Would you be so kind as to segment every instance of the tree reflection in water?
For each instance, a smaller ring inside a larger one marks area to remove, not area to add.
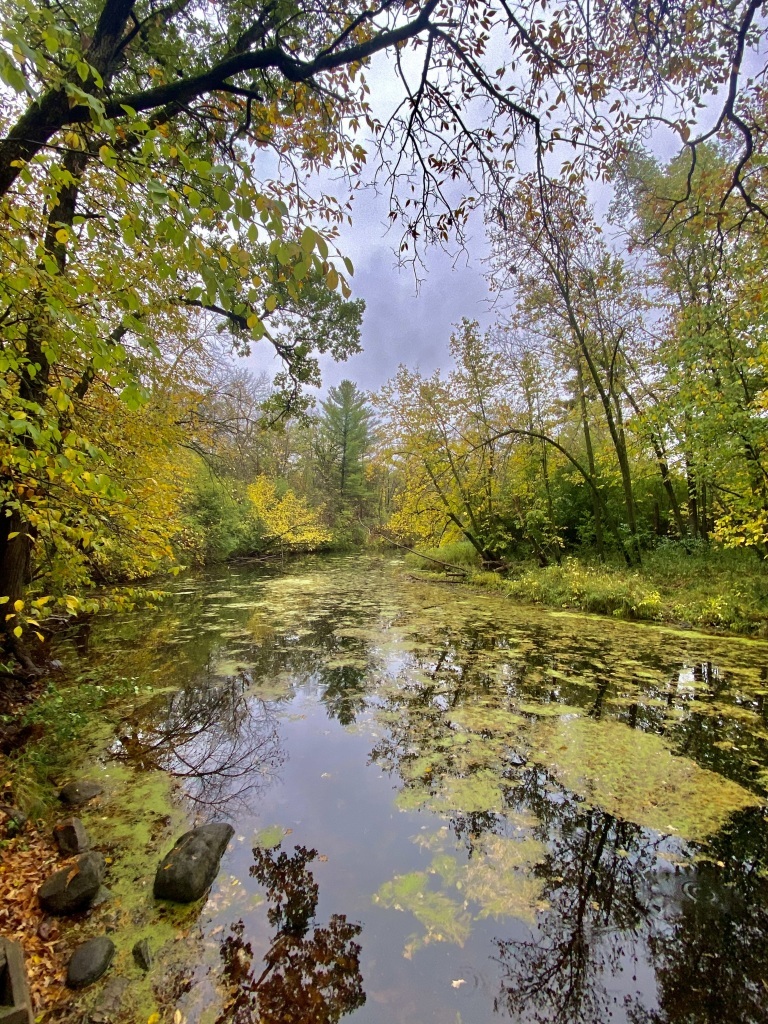
[[[692,861],[674,858],[663,867],[671,842],[647,830],[570,799],[566,791],[554,794],[542,785],[546,774],[537,770],[528,772],[517,799],[537,814],[548,837],[548,857],[536,871],[547,878],[546,904],[528,941],[496,940],[496,959],[504,972],[495,1011],[534,1024],[600,1024],[613,1018],[645,1024],[768,1024],[768,918],[765,883],[748,851],[758,834],[765,843],[765,825],[760,812],[747,812],[707,851],[713,860]],[[631,985],[619,976],[634,967]]]
[[[327,926],[312,925],[318,901],[318,886],[308,866],[317,856],[317,850],[296,846],[292,855],[279,850],[253,849],[255,862],[249,871],[265,889],[270,906],[266,917],[275,931],[262,964],[254,966],[253,946],[244,938],[244,921],[237,921],[222,946],[225,979],[230,992],[230,998],[217,1024],[321,1024],[332,1024],[365,1003],[359,959],[361,948],[355,940],[362,930],[360,925],[347,922],[345,915],[332,915]]]
[[[650,915],[645,880],[653,870],[661,839],[654,840],[641,828],[568,798],[567,791],[554,792],[545,772],[535,769],[526,772],[519,801],[535,812],[541,823],[536,831],[548,837],[546,860],[536,871],[547,879],[545,894],[547,909],[540,912],[532,937],[524,941],[496,940],[496,957],[504,970],[501,991],[495,1002],[495,1009],[535,1024],[603,1024],[616,1014],[611,981],[626,967],[643,959],[643,930]]]
[[[603,1024],[612,1020],[638,1024],[768,1024],[768,831],[764,807],[737,812],[728,825],[706,842],[694,843],[657,832],[592,806],[562,784],[544,767],[525,760],[525,727],[503,733],[489,711],[487,729],[472,719],[473,702],[486,696],[482,689],[461,686],[456,672],[436,691],[428,677],[417,689],[400,680],[383,702],[387,731],[375,744],[370,758],[401,777],[404,794],[414,794],[412,803],[445,814],[447,800],[460,790],[454,784],[493,774],[509,783],[491,809],[469,811],[451,807],[450,830],[469,863],[482,854],[488,837],[508,835],[508,823],[531,820],[527,832],[544,850],[543,859],[530,869],[542,885],[533,926],[525,937],[507,937],[500,928],[493,945],[493,957],[500,969],[500,987],[493,1006],[497,1016],[525,1024]],[[638,729],[647,709],[640,700],[621,705],[624,724]],[[679,738],[695,736],[698,725],[691,716],[673,728]],[[746,727],[734,716],[733,737],[738,748],[746,744]],[[603,717],[601,688],[587,713],[592,718]],[[705,676],[710,685],[720,677],[693,669],[693,679]],[[503,715],[516,709],[499,699]]]
[[[221,814],[226,805],[231,813],[233,804],[247,803],[275,774],[284,761],[279,739],[277,715],[268,702],[257,698],[246,692],[251,680],[244,672],[224,680],[207,678],[174,693],[149,708],[143,706],[132,716],[123,721],[111,754],[117,759],[129,761],[141,770],[161,770],[184,781],[186,795],[203,814],[215,812]]]
[[[768,1024],[768,888],[765,875],[768,846],[764,808],[737,814],[729,826],[715,837],[708,852],[711,859],[703,862],[682,884],[683,898],[671,902],[665,913],[658,913],[649,939],[659,990],[660,1011],[643,1016],[632,1016],[632,1024],[661,1024],[683,1021],[687,1024]]]

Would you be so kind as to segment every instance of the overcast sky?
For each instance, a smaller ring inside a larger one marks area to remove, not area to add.
[[[468,244],[468,251],[453,259],[438,249],[428,250],[424,255],[426,266],[419,269],[421,280],[418,286],[411,267],[398,268],[394,248],[400,237],[394,230],[387,234],[386,218],[388,204],[385,198],[368,190],[354,200],[354,226],[344,228],[337,248],[353,260],[355,272],[351,282],[354,297],[364,299],[366,304],[361,337],[363,352],[339,364],[327,357],[322,359],[323,391],[346,378],[352,380],[365,390],[375,390],[394,374],[401,363],[430,375],[436,368],[449,366],[448,343],[453,325],[465,317],[478,320],[484,327],[492,320],[491,301],[482,263],[486,248],[482,223],[478,220]],[[256,371],[278,372],[279,364],[266,340],[255,346],[248,364]]]
[[[465,317],[478,320],[484,326],[490,322],[490,295],[484,275],[485,236],[481,217],[477,217],[469,237],[467,251],[453,258],[437,249],[422,251],[425,266],[420,268],[418,289],[412,268],[398,268],[395,252],[401,238],[397,226],[387,234],[389,206],[387,198],[368,187],[357,191],[353,206],[353,226],[343,226],[337,249],[352,259],[356,271],[351,281],[353,297],[365,299],[366,307],[361,336],[363,352],[339,364],[330,359],[322,359],[323,385],[320,394],[347,377],[366,390],[376,390],[396,372],[400,363],[429,374],[439,367],[449,367],[448,343],[453,325]],[[388,63],[386,54],[376,57],[367,73],[374,113],[384,121],[398,101],[402,92]],[[265,371],[273,375],[281,368],[266,340],[254,346],[248,363],[256,372]],[[323,190],[332,192],[332,181],[322,181]],[[361,139],[371,153],[369,140]],[[367,171],[371,176],[375,169],[372,164]]]
[[[481,216],[476,214],[466,251],[453,258],[437,249],[422,251],[423,265],[418,286],[411,268],[398,268],[394,251],[401,238],[397,227],[387,233],[389,205],[386,197],[368,188],[357,190],[353,208],[353,226],[344,226],[338,244],[339,251],[352,259],[356,271],[351,281],[354,297],[365,299],[366,309],[362,331],[363,352],[342,363],[322,359],[323,386],[319,394],[348,377],[365,390],[375,390],[394,374],[401,363],[427,374],[450,365],[448,343],[452,328],[463,317],[478,320],[483,328],[495,319],[483,261],[488,249]],[[385,54],[379,54],[366,73],[374,115],[385,121],[403,93]],[[248,363],[256,372],[265,371],[273,375],[281,368],[266,339],[255,346]],[[658,135],[650,149],[663,159],[669,159],[677,149],[678,141]],[[609,197],[605,187],[595,186],[589,191],[599,217],[606,213]],[[505,41],[499,38],[496,59],[504,63]],[[333,182],[326,178],[320,183],[324,191],[332,191]],[[372,153],[369,140],[362,138],[363,145]],[[417,62],[412,70],[418,76],[421,67]],[[371,164],[365,173],[372,175],[376,168]],[[338,195],[345,197],[343,184]],[[519,153],[524,165],[527,158]]]
[[[339,248],[352,258],[355,268],[353,282],[354,294],[367,302],[362,332],[363,352],[338,365],[329,360],[323,364],[325,386],[333,385],[346,377],[368,390],[376,389],[393,374],[401,363],[427,374],[448,363],[448,342],[453,325],[465,317],[487,323],[489,319],[489,294],[481,263],[485,250],[483,227],[478,221],[466,252],[453,259],[436,248],[425,252],[426,269],[420,268],[421,281],[418,286],[411,267],[398,268],[393,250],[400,236],[395,230],[387,234],[385,220],[388,209],[386,198],[367,192],[357,200],[354,227],[345,231]]]

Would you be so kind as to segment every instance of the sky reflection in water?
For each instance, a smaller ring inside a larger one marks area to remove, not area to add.
[[[768,1022],[768,929],[764,795],[768,774],[768,646],[516,607],[497,596],[410,579],[390,559],[352,557],[292,563],[285,573],[244,568],[185,579],[161,611],[94,627],[80,651],[99,672],[119,664],[142,686],[173,687],[147,701],[117,728],[111,755],[140,770],[164,769],[178,777],[198,818],[231,819],[237,835],[200,920],[201,959],[178,986],[178,1004],[188,1019],[325,1024],[345,1017],[355,1024],[484,1024],[493,1021],[654,1024]]]

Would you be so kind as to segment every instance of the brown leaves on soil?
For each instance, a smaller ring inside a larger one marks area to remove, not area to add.
[[[37,891],[46,877],[59,867],[57,851],[51,838],[31,824],[27,824],[20,835],[6,842],[0,851],[0,934],[22,944],[35,1015],[48,1011],[71,996],[64,984],[64,972],[66,956],[61,946],[59,921],[46,916],[39,905]]]

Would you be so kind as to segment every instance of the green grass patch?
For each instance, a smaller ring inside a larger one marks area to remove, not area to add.
[[[3,783],[10,782],[15,804],[31,816],[40,817],[56,802],[56,789],[65,776],[89,748],[107,740],[104,731],[109,709],[149,698],[153,690],[136,686],[136,678],[111,676],[108,687],[97,680],[97,676],[86,673],[72,680],[52,681],[23,715],[22,724],[33,728],[33,738],[19,750],[2,759],[0,769]]]
[[[573,557],[565,558],[561,565],[548,566],[522,565],[506,577],[493,573],[477,573],[472,576],[472,583],[499,590],[521,601],[608,615],[624,619],[661,621],[707,628],[715,628],[746,635],[768,636],[768,566],[749,552],[701,547],[689,552],[681,545],[668,544],[646,554],[642,567],[633,570],[619,565],[605,565]]]
[[[449,572],[451,567],[462,569],[480,569],[480,558],[475,548],[467,541],[456,541],[437,547],[421,548],[406,555],[405,560],[406,564],[412,568],[442,573]]]

